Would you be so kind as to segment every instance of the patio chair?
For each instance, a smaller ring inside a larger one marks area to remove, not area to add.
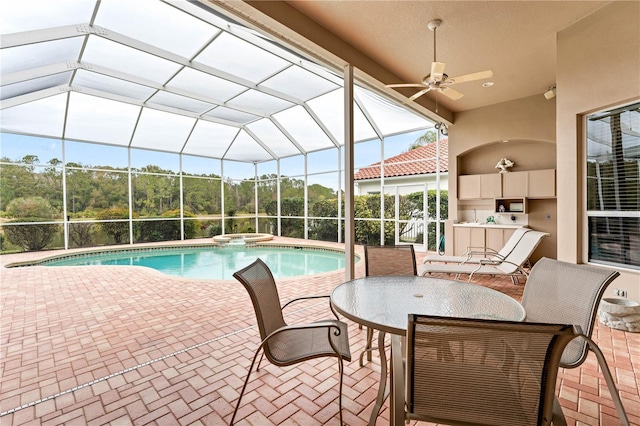
[[[233,425],[237,413],[252,370],[258,355],[262,349],[263,355],[273,364],[277,366],[286,366],[321,357],[337,357],[340,377],[339,384],[339,409],[340,421],[342,425],[342,397],[343,375],[343,360],[351,361],[347,328],[347,324],[341,321],[332,319],[301,325],[287,325],[284,320],[282,311],[284,307],[295,301],[330,296],[316,296],[296,298],[290,301],[281,307],[275,281],[269,268],[261,259],[257,259],[254,263],[232,274],[236,279],[241,282],[249,294],[255,311],[261,342],[256,351],[237,402],[230,424]]]
[[[417,269],[414,246],[410,244],[405,245],[385,246],[364,246],[365,264],[365,273],[367,277],[372,276],[413,276],[417,275]],[[367,327],[367,344],[359,358],[359,364],[362,368],[364,364],[364,355],[367,354],[367,360],[372,361],[371,353],[378,348],[373,347],[373,330]]]
[[[401,424],[400,418],[446,424],[524,426],[549,425],[554,417],[554,395],[560,359],[564,348],[577,332],[571,325],[530,323],[417,315],[411,314],[408,322],[406,348],[406,373],[404,369],[402,357],[393,356],[394,409],[392,413],[392,424]],[[401,353],[399,339],[392,339],[392,352]],[[403,407],[401,391],[406,389],[406,411]],[[402,382],[406,377],[406,388]]]
[[[417,269],[415,257],[415,253],[413,245],[407,244],[408,245],[380,246],[364,246],[365,262],[365,272],[366,276],[412,276],[417,275]]]
[[[523,292],[522,305],[526,308],[526,322],[554,322],[569,323],[580,326],[583,334],[569,343],[563,353],[560,366],[564,368],[577,368],[587,359],[589,349],[594,352],[622,423],[629,424],[625,411],[605,358],[600,349],[591,338],[593,332],[598,306],[605,291],[612,281],[620,275],[617,271],[600,267],[573,264],[542,257],[532,269]]]
[[[506,258],[501,260],[481,259],[479,264],[430,264],[422,265],[419,272],[422,275],[434,273],[441,273],[456,274],[456,280],[463,274],[469,274],[468,280],[470,283],[474,275],[506,275],[510,276],[513,283],[517,284],[517,277],[521,275],[527,276],[527,272],[524,268],[528,263],[530,257],[544,237],[550,236],[548,233],[531,230],[524,234],[513,249]]]
[[[494,261],[503,260],[511,253],[521,239],[523,235],[532,230],[529,228],[516,228],[511,236],[499,251],[489,248],[468,246],[465,254],[458,256],[427,255],[423,260],[423,264],[429,264],[433,262],[446,263],[459,263],[479,264],[481,259],[490,259]]]

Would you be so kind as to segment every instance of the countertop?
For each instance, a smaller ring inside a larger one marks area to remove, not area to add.
[[[517,228],[528,227],[527,225],[519,224],[504,224],[484,223],[463,222],[459,223],[454,223],[453,226],[456,227],[471,227],[492,228]]]

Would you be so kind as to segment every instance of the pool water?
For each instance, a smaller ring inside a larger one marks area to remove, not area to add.
[[[188,278],[233,280],[233,273],[260,258],[269,266],[275,278],[280,278],[316,274],[345,268],[345,256],[342,252],[308,248],[292,247],[228,247],[215,247],[156,249],[99,253],[48,261],[43,265],[50,266],[120,265],[145,266],[167,274]]]

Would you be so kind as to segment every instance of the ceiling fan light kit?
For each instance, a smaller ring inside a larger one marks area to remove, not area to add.
[[[434,91],[436,95],[436,112],[438,112],[438,92],[453,100],[457,100],[463,97],[463,94],[452,88],[450,86],[461,83],[483,79],[491,78],[494,74],[491,70],[456,76],[458,77],[450,77],[444,72],[446,64],[442,62],[438,62],[436,58],[437,44],[437,40],[436,33],[442,22],[439,18],[431,21],[427,25],[428,29],[434,33],[433,44],[433,61],[428,75],[423,78],[421,83],[413,83],[389,84],[385,87],[392,88],[419,88],[420,90],[405,101],[406,104],[431,91]]]

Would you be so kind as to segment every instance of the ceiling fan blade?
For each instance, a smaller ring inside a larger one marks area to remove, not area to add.
[[[446,79],[452,83],[449,84],[455,84],[472,81],[489,78],[493,77],[493,72],[489,70],[486,71],[478,72],[459,76]]]
[[[428,87],[424,84],[420,83],[414,83],[410,84],[389,84],[384,86],[388,88],[401,87],[421,87],[423,88]]]
[[[412,101],[423,95],[431,90],[431,88],[427,88],[425,89],[420,91],[408,98],[406,100],[404,103],[407,103]]]
[[[449,87],[444,87],[440,89],[440,92],[444,95],[453,100],[457,100],[463,97],[464,95],[456,90]]]
[[[441,81],[443,78],[445,66],[445,63],[439,62],[433,62],[431,66],[430,76],[431,80],[436,81]]]

